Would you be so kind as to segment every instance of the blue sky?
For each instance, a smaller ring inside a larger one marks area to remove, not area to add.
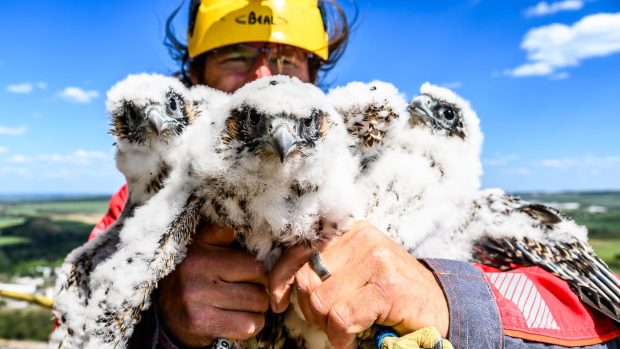
[[[548,191],[620,189],[620,21],[620,2],[613,0],[558,0],[554,1],[498,0],[435,1],[397,0],[384,1],[358,0],[359,18],[347,52],[325,81],[336,87],[354,80],[367,81],[378,79],[392,82],[410,98],[424,81],[447,86],[471,101],[480,116],[485,138],[483,187],[502,187],[509,191]],[[170,0],[13,1],[0,4],[0,194],[31,193],[111,193],[122,184],[123,178],[114,167],[112,136],[107,135],[108,121],[104,106],[106,89],[128,74],[147,71],[168,74],[176,69],[162,44],[165,19],[179,2]],[[186,4],[176,23],[177,33],[183,34]],[[351,13],[351,2],[343,1],[344,8]]]

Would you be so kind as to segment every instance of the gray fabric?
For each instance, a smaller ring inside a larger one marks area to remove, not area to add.
[[[503,331],[496,303],[491,290],[482,272],[470,264],[456,261],[439,259],[425,259],[423,260],[434,273],[443,290],[449,307],[450,317],[450,327],[448,337],[455,349],[466,348],[503,348]]]

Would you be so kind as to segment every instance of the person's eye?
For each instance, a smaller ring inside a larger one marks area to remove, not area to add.
[[[250,62],[252,61],[252,57],[243,55],[229,55],[224,57],[223,56],[219,63],[245,63]]]
[[[297,66],[296,62],[292,60],[285,57],[282,60],[282,64],[286,66]]]
[[[274,57],[270,59],[270,64],[274,66],[280,66],[284,68],[294,68],[298,66],[294,61],[285,57]]]

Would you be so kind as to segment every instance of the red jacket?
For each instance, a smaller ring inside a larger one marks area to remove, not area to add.
[[[93,239],[102,233],[111,225],[117,220],[121,213],[126,201],[128,194],[128,187],[125,183],[111,198],[109,204],[109,208],[107,212],[94,227],[89,236],[88,241]]]

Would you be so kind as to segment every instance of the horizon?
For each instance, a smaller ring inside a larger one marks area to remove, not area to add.
[[[331,88],[353,81],[381,80],[393,83],[409,98],[416,95],[420,85],[425,81],[451,88],[470,102],[479,115],[484,135],[482,188],[500,187],[507,192],[571,192],[620,190],[620,151],[616,123],[620,108],[620,2],[611,0],[571,0],[506,2],[498,0],[476,0],[432,2],[417,0],[397,0],[386,2],[357,0],[359,15],[346,53],[325,80]],[[3,3],[0,13],[0,31],[7,33],[0,61],[0,194],[50,194],[114,193],[125,181],[115,166],[113,140],[107,133],[109,121],[105,111],[105,92],[128,74],[149,71],[168,75],[177,69],[162,44],[166,17],[181,1],[158,0],[134,2],[118,0],[80,2],[35,0]],[[176,33],[185,33],[187,1],[174,21]],[[355,12],[348,0],[340,1],[348,15]]]
[[[0,203],[24,202],[33,201],[31,202],[50,201],[59,201],[86,200],[90,199],[97,200],[103,199],[108,200],[114,192],[107,192],[59,193],[57,192],[39,193],[30,192],[32,193],[10,193],[8,194],[0,193]],[[613,189],[611,190],[585,190],[549,191],[518,191],[512,192],[506,191],[508,195],[523,196],[521,195],[534,196],[538,195],[547,196],[572,194],[585,195],[594,195],[605,194],[620,195],[620,189]]]

